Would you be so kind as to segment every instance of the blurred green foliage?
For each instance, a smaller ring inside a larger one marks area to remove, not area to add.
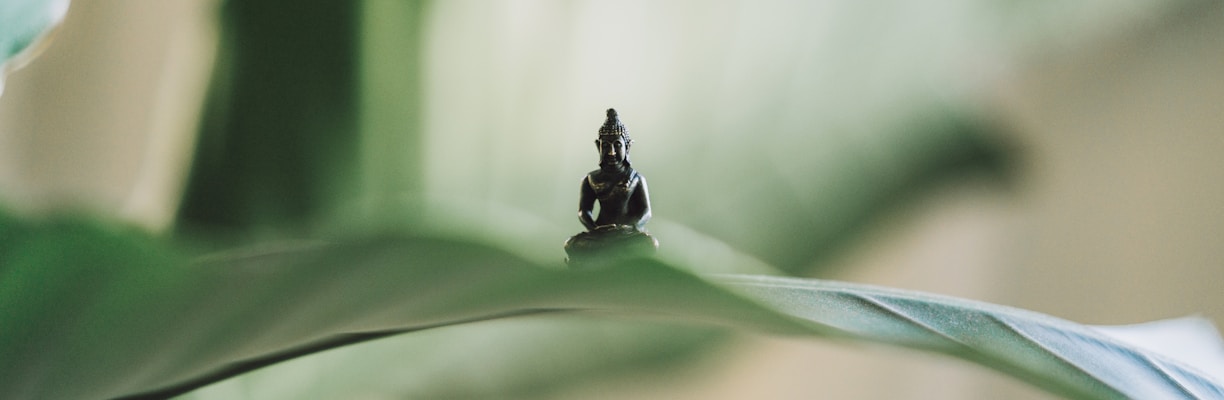
[[[505,158],[506,151],[530,158],[542,148],[498,137],[532,137],[523,127],[491,127],[483,132],[426,131],[426,45],[438,39],[425,36],[433,8],[429,2],[372,1],[304,6],[287,0],[226,1],[221,10],[222,45],[177,228],[187,238],[206,238],[226,244],[277,237],[327,235],[338,227],[416,229],[427,222],[425,213],[448,216],[421,199],[432,197],[429,180],[466,182],[463,163],[488,170],[472,202],[503,202],[543,218],[553,192],[567,193],[584,170],[574,170],[561,186],[512,171],[508,178],[491,163]],[[885,115],[880,118],[913,122],[902,129],[851,129],[844,134],[873,136],[874,144],[816,131],[794,132],[805,137],[746,131],[737,138],[718,132],[683,132],[669,139],[654,132],[637,133],[647,174],[655,178],[660,219],[670,219],[793,273],[811,272],[886,210],[948,178],[983,172],[998,177],[1007,172],[1009,157],[986,122],[938,104],[913,115]],[[710,335],[709,330],[673,327],[639,340],[619,339],[612,344],[631,354],[648,342],[655,351],[678,354],[705,351],[720,341],[671,341],[665,337]],[[576,342],[563,331],[520,337],[489,336],[502,347],[547,349]],[[800,152],[783,153],[785,157],[801,157],[801,170],[783,172],[761,151],[791,141]],[[516,223],[476,205],[457,212],[478,219],[475,230]],[[685,153],[646,158],[666,140],[684,140],[686,136],[703,138]],[[581,355],[552,352],[553,362],[584,369],[604,362]],[[676,174],[699,173],[680,168],[710,156],[716,150],[727,159],[705,164],[699,176],[678,180]],[[534,190],[510,192],[514,197],[501,196],[491,188],[505,187],[504,178]],[[439,148],[438,143],[469,135],[488,137],[488,142],[462,140],[463,147]],[[552,245],[566,234],[545,230],[558,240],[539,237],[524,246]],[[498,79],[497,64],[470,67],[489,75],[475,80]],[[675,119],[708,118],[709,114],[684,109]],[[664,249],[702,246],[664,238]],[[711,173],[732,179],[729,187],[709,184]],[[464,219],[451,219],[442,225],[471,223]],[[614,358],[601,365],[606,369],[622,362]],[[764,123],[758,129],[769,129],[776,124]],[[727,154],[734,142],[742,145]],[[574,152],[551,147],[551,152]],[[795,176],[811,179],[796,183]],[[676,208],[690,202],[696,207]]]
[[[222,38],[211,90],[177,227],[185,238],[203,238],[229,245],[274,237],[327,235],[338,227],[419,229],[425,213],[437,213],[420,199],[432,196],[428,180],[463,180],[459,162],[502,171],[489,162],[506,158],[488,151],[516,152],[527,157],[541,150],[498,139],[459,148],[444,148],[445,156],[424,154],[439,148],[426,140],[473,133],[428,131],[424,122],[427,29],[430,2],[373,1],[350,3],[333,2],[307,6],[283,0],[225,1],[220,12]],[[873,144],[820,132],[794,132],[801,137],[760,131],[736,138],[710,126],[711,132],[682,133],[671,140],[701,136],[693,151],[642,161],[663,185],[659,214],[793,273],[810,272],[887,209],[949,177],[981,171],[997,175],[1008,169],[1007,154],[997,146],[989,124],[957,111],[937,106],[912,115],[884,115],[884,119],[914,122],[873,132],[861,127],[846,134],[875,136]],[[541,215],[542,200],[558,189],[521,174],[509,178],[539,189],[535,192],[514,191],[510,199],[485,188],[473,200],[505,203]],[[797,171],[776,171],[778,160],[766,161],[762,150],[789,142],[797,149],[814,146],[830,148],[781,154],[806,160]],[[495,339],[505,347],[547,348],[574,341],[559,332],[526,339]],[[474,134],[490,137],[532,135],[511,127],[494,127]],[[646,155],[665,138],[649,132],[637,135]],[[512,223],[496,213],[479,212],[485,226]],[[707,165],[699,176],[677,177],[694,172],[676,168],[695,161]],[[727,176],[736,190],[710,184],[710,174]],[[707,349],[687,343],[658,340],[689,352]],[[600,362],[564,355],[557,361],[577,365]],[[708,118],[691,108],[674,117],[678,119]],[[488,66],[482,79],[498,79],[497,63]],[[664,239],[665,247],[701,246]],[[789,129],[766,121],[758,129]],[[674,328],[654,336],[662,338],[685,330]],[[641,347],[640,342],[627,341],[624,352]],[[504,187],[504,183],[485,180],[481,185]],[[726,159],[713,163],[702,160],[712,155]],[[697,207],[677,208],[682,203],[695,203]],[[498,172],[485,179],[505,179]],[[564,179],[567,194],[572,179]],[[795,176],[812,180],[796,183]]]
[[[0,388],[9,398],[33,398],[49,396],[46,379],[74,383],[61,389],[61,396],[84,397],[92,393],[125,393],[130,377],[148,372],[136,369],[126,371],[127,379],[118,379],[104,368],[72,368],[67,366],[86,360],[124,360],[125,364],[154,368],[165,363],[173,351],[159,354],[143,350],[150,348],[172,348],[182,343],[183,336],[164,335],[175,325],[182,326],[190,316],[181,312],[187,304],[196,300],[198,293],[189,289],[197,283],[181,272],[185,261],[181,253],[137,230],[90,218],[61,216],[38,221],[20,221],[6,217],[0,223],[0,320],[0,357],[4,378]]]
[[[558,263],[531,262],[481,244],[470,236],[453,242],[432,237],[340,239],[344,246],[276,242],[287,237],[325,239],[358,231],[428,231],[455,208],[466,217],[443,221],[473,231],[541,225],[527,245],[559,248],[572,221],[573,187],[584,170],[560,170],[594,154],[578,154],[575,144],[589,139],[522,116],[551,116],[570,91],[564,91],[563,50],[497,60],[490,49],[510,53],[513,40],[479,26],[486,12],[463,25],[477,55],[442,83],[428,81],[447,72],[428,56],[457,57],[437,42],[449,33],[436,25],[466,8],[421,1],[385,1],[304,3],[285,0],[225,1],[220,9],[221,47],[174,238],[156,238],[83,217],[33,221],[0,215],[0,320],[15,327],[0,334],[0,360],[7,362],[5,392],[21,395],[169,395],[300,354],[417,329],[514,313],[540,313],[538,297],[570,302],[565,307],[590,306],[593,298],[632,310],[654,312],[665,303],[682,321],[759,307],[663,264],[586,276],[556,270]],[[1006,184],[1014,168],[1016,150],[1001,142],[998,126],[943,86],[961,77],[948,64],[975,50],[1007,43],[969,36],[998,18],[967,19],[933,36],[919,35],[948,20],[905,13],[906,7],[835,9],[874,23],[831,25],[833,45],[813,39],[760,47],[763,38],[807,38],[805,14],[779,9],[743,17],[723,3],[693,26],[738,26],[715,43],[648,61],[682,79],[653,90],[685,92],[653,114],[645,111],[635,159],[653,181],[661,233],[678,225],[794,274],[820,274],[824,262],[890,210],[948,180],[975,174]],[[491,352],[450,365],[446,351],[412,361],[412,376],[435,377],[501,359],[484,373],[495,385],[471,391],[450,381],[425,379],[387,389],[399,393],[465,397],[530,396],[601,374],[640,373],[690,359],[725,340],[726,331],[682,325],[630,324],[568,320],[537,330],[476,323],[469,335],[429,337],[396,345],[386,352],[415,358],[431,348],[453,349],[478,340]],[[560,33],[581,34],[582,6],[556,5],[557,16],[538,25],[561,22]],[[241,245],[251,253],[189,261],[179,246],[209,247]],[[795,322],[764,311],[742,325],[777,326]],[[662,237],[664,248],[701,252],[701,242]],[[995,17],[1014,4],[981,10],[958,2],[945,7]],[[41,385],[49,377],[74,383],[65,389]],[[527,29],[526,39],[569,36]],[[1020,367],[1005,363],[1002,369],[1039,381]],[[438,207],[458,197],[476,206]],[[605,350],[599,358],[582,351],[591,346]],[[114,359],[140,368],[116,370]],[[698,4],[662,7],[686,12]],[[1083,388],[1050,385],[1076,395]],[[773,25],[772,15],[792,16]],[[28,42],[23,34],[0,36]]]
[[[340,200],[355,190],[356,158],[360,137],[358,129],[359,82],[359,2],[325,2],[306,6],[297,1],[226,1],[221,9],[221,45],[211,91],[180,213],[180,228],[188,230],[219,231],[230,236],[264,229],[309,232],[313,222],[326,217]]]
[[[449,24],[426,3],[377,1],[304,7],[260,1],[224,3],[221,14],[223,41],[178,226],[181,232],[220,232],[220,238],[316,234],[342,227],[422,225],[424,216],[453,211],[481,220],[478,230],[517,224],[481,203],[498,204],[559,226],[574,226],[572,219],[554,220],[575,205],[554,200],[562,193],[572,203],[574,181],[586,170],[569,171],[574,178],[555,179],[568,162],[531,160],[552,152],[551,160],[594,157],[587,148],[572,150],[542,143],[539,139],[573,135],[566,132],[545,133],[512,125],[528,116],[505,117],[510,126],[489,125],[488,106],[445,103],[429,99],[423,80],[438,78],[424,55],[450,43],[426,34],[429,21]],[[760,76],[757,91],[774,86],[751,101],[778,104],[778,110],[736,111],[732,126],[711,125],[727,108],[696,109],[707,100],[693,99],[653,131],[686,120],[692,123],[681,132],[637,132],[640,169],[655,182],[657,218],[683,225],[790,272],[810,274],[886,210],[950,178],[981,174],[1005,179],[1013,165],[1013,149],[1003,145],[996,126],[954,102],[920,97],[938,95],[939,91],[914,93],[908,80],[930,80],[929,73],[905,73],[907,66],[886,66],[886,79],[899,83],[898,92],[835,93],[788,99],[785,77]],[[494,61],[486,65],[465,65],[466,73],[486,74],[431,84],[434,90],[500,90],[488,83],[512,72],[496,69],[507,63]],[[793,85],[811,86],[807,79],[834,66],[792,71]],[[481,121],[476,129],[443,131],[449,120]],[[453,207],[455,199],[477,205],[456,211],[430,205],[433,198]],[[789,62],[774,53],[789,49],[784,44],[758,61],[763,65]],[[517,101],[525,105],[548,103],[526,90]],[[549,228],[525,234],[565,236],[565,231]],[[525,84],[553,87],[559,83],[533,79]],[[848,98],[844,106],[827,102],[838,95]],[[710,71],[695,70],[696,76],[717,79]],[[675,62],[682,65],[694,62],[676,55]],[[524,65],[549,68],[528,58]],[[700,245],[673,241],[674,248]],[[495,44],[470,43],[496,51]]]

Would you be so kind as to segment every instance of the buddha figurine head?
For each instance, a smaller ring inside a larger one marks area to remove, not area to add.
[[[630,164],[628,154],[632,141],[625,127],[619,119],[616,110],[609,108],[607,112],[607,118],[599,130],[599,137],[595,142],[600,155],[600,165],[604,170],[628,168]]]

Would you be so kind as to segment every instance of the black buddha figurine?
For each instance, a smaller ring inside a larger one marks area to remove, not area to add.
[[[567,261],[571,267],[589,266],[594,261],[652,255],[658,247],[657,241],[642,229],[651,217],[650,201],[645,178],[632,168],[628,155],[632,141],[614,109],[607,109],[607,120],[599,130],[599,138],[595,141],[600,157],[600,168],[589,173],[581,180],[578,217],[587,230],[572,237],[565,243],[565,249],[569,257]],[[593,215],[596,201],[599,205],[598,218]]]

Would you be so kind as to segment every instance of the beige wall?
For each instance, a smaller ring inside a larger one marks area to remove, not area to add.
[[[1029,238],[1024,243],[1027,261],[1006,278],[1015,283],[1007,297],[1017,305],[1089,323],[1125,323],[1197,313],[1224,323],[1224,156],[1224,41],[1224,8],[1216,1],[1129,29],[1087,48],[1070,50],[1028,62],[1017,79],[1001,83],[999,107],[1030,149],[1029,171],[1021,195]]]
[[[8,207],[28,212],[70,208],[118,216],[156,230],[166,225],[175,204],[210,61],[212,0],[184,1],[110,0],[73,2],[62,27],[46,51],[24,68],[8,77],[4,95],[0,97],[0,200]]]

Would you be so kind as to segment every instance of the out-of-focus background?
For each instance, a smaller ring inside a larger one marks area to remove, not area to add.
[[[598,163],[591,143],[608,107],[616,107],[635,141],[630,158],[651,183],[655,218],[648,226],[662,243],[661,256],[714,270],[764,270],[922,290],[1021,307],[1088,324],[1121,324],[1194,314],[1224,322],[1220,267],[1224,259],[1224,112],[1224,5],[1210,1],[1090,1],[1071,4],[998,1],[883,2],[821,1],[364,1],[349,5],[307,6],[288,1],[255,2],[113,0],[75,2],[47,52],[8,78],[0,104],[0,202],[26,215],[70,208],[116,218],[166,235],[205,236],[231,231],[255,238],[286,232],[302,235],[360,224],[417,223],[481,235],[540,260],[560,260],[560,242],[581,228],[574,216],[578,179]],[[665,384],[587,386],[559,394],[557,398],[1033,398],[1045,395],[996,373],[941,357],[867,346],[749,335],[726,353]]]

